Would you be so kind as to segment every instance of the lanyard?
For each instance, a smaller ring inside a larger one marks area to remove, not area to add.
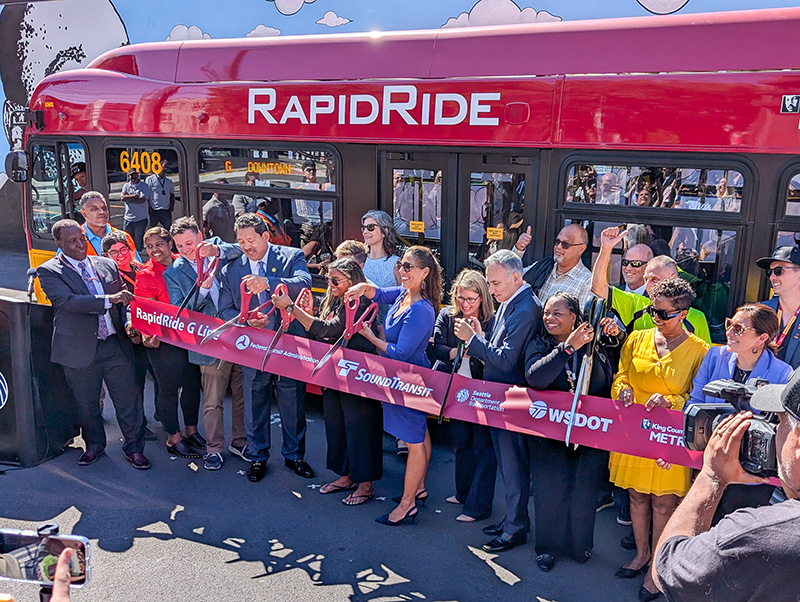
[[[570,385],[570,393],[574,393],[577,381],[578,361],[578,350],[575,350],[570,358],[566,362],[566,373],[568,381]],[[571,369],[570,368],[570,359],[572,364]]]
[[[778,347],[781,347],[787,335],[792,328],[797,318],[800,313],[800,307],[798,307],[791,320],[787,324],[781,334],[777,338],[776,336],[775,342]],[[779,324],[781,323],[782,315],[782,310],[779,303],[778,313],[777,313]]]

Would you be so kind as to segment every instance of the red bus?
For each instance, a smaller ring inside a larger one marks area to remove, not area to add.
[[[394,33],[195,41],[130,45],[101,55],[88,68],[51,75],[38,84],[26,113],[26,155],[9,158],[24,167],[9,175],[26,180],[25,218],[32,266],[40,263],[55,251],[49,228],[55,220],[73,214],[77,182],[69,175],[76,162],[86,163],[89,188],[103,192],[111,201],[113,226],[122,227],[120,193],[127,167],[137,167],[145,176],[164,166],[179,196],[174,213],[200,215],[202,205],[214,192],[247,195],[265,203],[298,247],[318,238],[360,238],[360,215],[375,207],[388,211],[405,241],[434,247],[449,277],[465,266],[478,266],[494,249],[510,248],[528,225],[535,235],[525,262],[552,252],[553,237],[566,220],[584,223],[593,237],[586,261],[597,248],[599,232],[608,224],[629,224],[631,240],[651,242],[673,256],[698,291],[698,307],[706,312],[715,340],[724,339],[723,320],[738,303],[765,296],[767,282],[753,262],[779,244],[792,243],[800,227],[800,77],[795,59],[800,8]],[[316,167],[316,181],[303,177],[303,164]],[[245,185],[246,173],[256,173],[255,186]]]

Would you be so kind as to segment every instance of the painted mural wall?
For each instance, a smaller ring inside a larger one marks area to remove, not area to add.
[[[25,106],[37,82],[48,74],[84,66],[104,51],[126,44],[166,40],[177,40],[424,29],[668,14],[678,12],[691,13],[730,10],[794,6],[798,1],[774,0],[649,0],[391,0],[234,0],[227,2],[199,0],[54,0],[4,5],[0,13],[0,98],[3,132],[0,136],[0,157],[21,141],[22,131],[12,125],[12,112]],[[0,172],[0,188],[5,182],[5,175]]]

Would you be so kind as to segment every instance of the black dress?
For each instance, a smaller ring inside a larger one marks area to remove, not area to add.
[[[378,481],[382,476],[383,430],[382,404],[374,400],[324,387],[322,391],[324,417],[327,445],[327,468],[340,476],[349,475],[355,483]],[[334,314],[323,319],[315,318],[308,331],[310,338],[333,345],[342,335],[346,326],[344,304],[339,304],[339,308]],[[356,334],[348,343],[348,349],[375,354],[376,348],[360,334]],[[360,317],[370,302],[363,296],[356,312],[356,320]]]
[[[557,557],[565,555],[583,563],[590,557],[596,514],[595,508],[599,490],[608,477],[609,452],[584,446],[566,446],[564,441],[532,437],[531,450],[531,474],[535,513],[535,548],[537,555],[547,553]],[[584,353],[582,348],[570,356],[553,338],[546,334],[537,336],[530,342],[526,351],[526,380],[531,387],[537,390],[569,391],[573,387],[566,371],[571,370],[577,376]],[[608,398],[613,378],[611,366],[601,345],[596,349],[588,394]]]
[[[449,420],[449,430],[455,455],[455,475],[456,497],[463,505],[463,514],[478,519],[487,518],[491,515],[496,477],[497,462],[491,438],[489,427],[465,421]],[[433,342],[428,349],[428,354],[432,362],[441,361],[440,369],[449,373],[453,369],[449,353],[461,342],[454,334],[454,316],[450,315],[449,308],[443,308],[439,313],[434,327]],[[469,357],[472,378],[481,379],[483,374],[483,363],[476,359]],[[492,320],[482,325],[484,332],[489,332]]]

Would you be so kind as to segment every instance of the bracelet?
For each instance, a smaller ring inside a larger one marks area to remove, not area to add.
[[[566,354],[570,356],[575,353],[575,349],[571,344],[567,343],[563,344],[563,349]]]

